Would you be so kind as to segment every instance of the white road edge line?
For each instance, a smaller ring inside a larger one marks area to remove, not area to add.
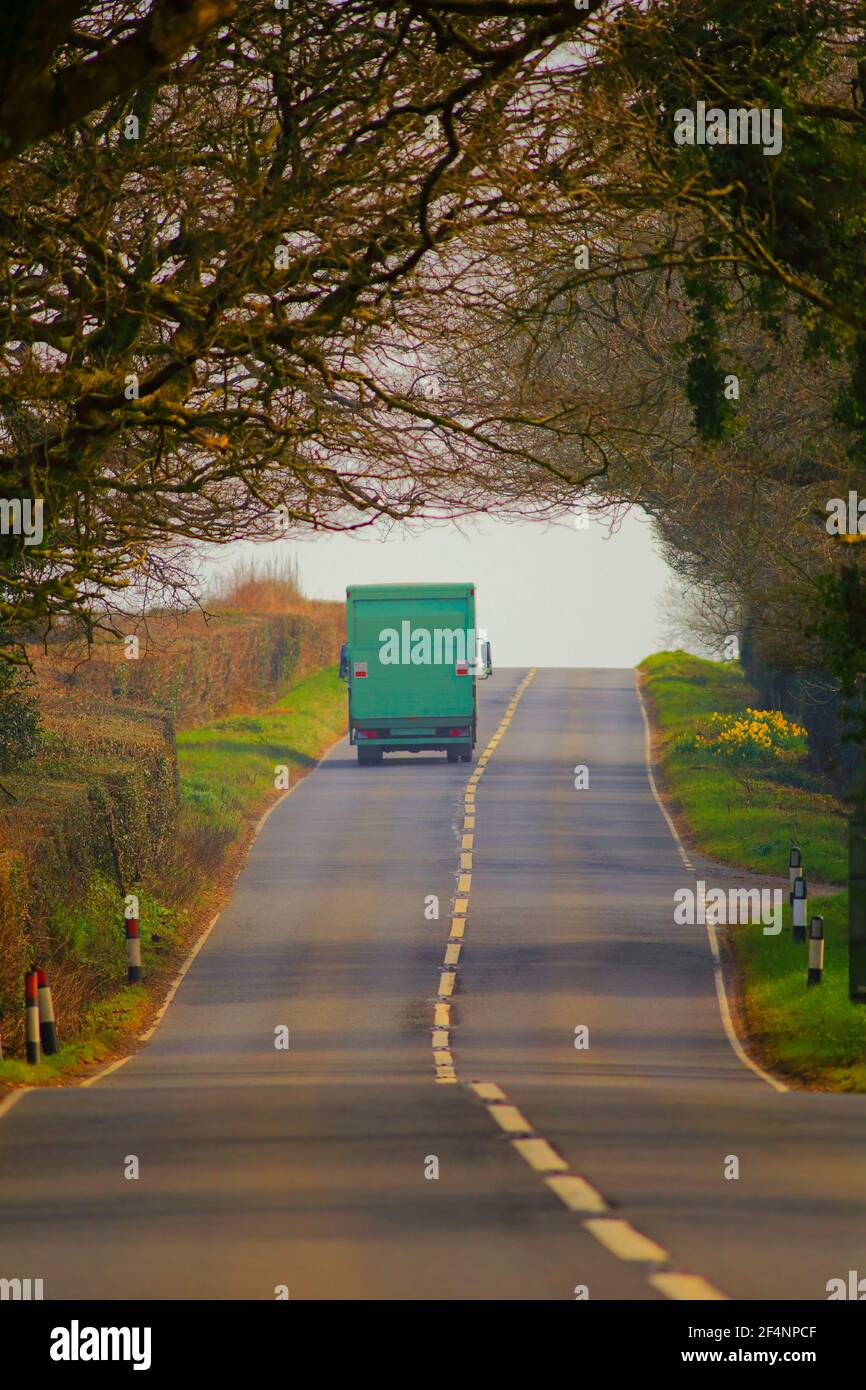
[[[302,777],[266,809],[256,824],[249,845],[232,883],[232,890],[226,903],[207,925],[183,962],[163,1002],[157,1011],[151,1026],[138,1037],[138,1042],[144,1044],[150,1040],[166,1013],[191,965],[209,937],[232,898],[235,884],[246,866],[249,855],[265,824],[273,813],[308,777]],[[110,1064],[94,1076],[78,1083],[80,1087],[89,1087],[127,1063],[136,1053],[131,1054]],[[330,745],[316,762],[316,766],[327,758],[334,748],[346,738],[344,733]]]
[[[718,937],[713,923],[707,921],[705,925],[712,957],[716,991],[722,1023],[729,1043],[738,1060],[764,1082],[778,1093],[788,1093],[789,1087],[772,1076],[751,1059],[745,1051],[735,1030],[726,991]],[[694,870],[689,860],[676,827],[658,791],[652,764],[651,737],[651,728],[644,699],[635,674],[635,687],[643,717],[645,734],[644,745],[646,770],[651,791],[663,815],[686,868],[694,874]]]
[[[666,1267],[671,1259],[663,1247],[636,1231],[627,1220],[613,1215],[604,1198],[587,1180],[572,1172],[567,1161],[549,1142],[530,1128],[524,1137],[511,1140],[512,1146],[533,1171],[541,1175],[546,1186],[571,1211],[582,1214],[593,1213],[592,1218],[580,1224],[617,1258],[657,1265],[658,1283],[653,1276],[648,1282],[670,1300],[694,1299],[727,1300],[727,1296],[702,1277],[676,1272]],[[485,1105],[488,1115],[508,1131],[509,1125],[502,1125],[503,1112],[512,1111],[528,1124],[498,1083],[476,1081],[468,1082],[468,1087]],[[658,794],[653,777],[650,756],[650,730],[642,698],[638,692],[645,723],[645,755],[647,772],[655,798],[665,816],[684,863],[693,872],[672,822]],[[537,672],[533,666],[519,687],[514,698],[517,704]],[[728,1013],[729,1040],[738,1045]],[[728,1005],[722,984],[720,1004]],[[715,976],[719,993],[720,962]],[[457,1081],[456,1069],[452,1069],[450,1080]],[[751,1067],[751,1061],[742,1052],[742,1060]]]
[[[0,1103],[0,1118],[8,1113],[19,1100],[20,1100],[28,1093],[39,1088],[27,1085],[25,1085],[11,1091]]]
[[[232,883],[232,891],[225,905],[211,920],[195,942],[176,975],[163,1002],[159,1008],[150,1027],[138,1037],[137,1041],[142,1044],[149,1041],[165,1014],[185,976],[197,955],[204,945],[231,899],[234,884],[242,873],[254,844],[268,819],[283,802],[307,780],[309,773],[301,778],[268,807],[256,823],[252,837]],[[138,1050],[108,1064],[93,1076],[78,1082],[68,1083],[75,1088],[86,1088],[95,1084],[120,1068],[137,1055]],[[17,1101],[29,1092],[46,1088],[25,1086],[12,1091],[0,1104],[0,1119],[9,1112]],[[347,737],[343,733],[323,752],[316,765],[324,761],[337,746]]]

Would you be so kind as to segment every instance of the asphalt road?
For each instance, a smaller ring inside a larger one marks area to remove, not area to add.
[[[456,1083],[435,1081],[430,1037],[461,847],[467,766],[434,757],[387,757],[384,766],[361,769],[342,742],[267,820],[227,906],[149,1043],[127,1063],[92,1087],[32,1091],[0,1119],[0,1277],[43,1278],[46,1298],[270,1298],[284,1285],[292,1298],[573,1299],[579,1285],[594,1299],[665,1297],[651,1277],[669,1270],[690,1274],[732,1298],[825,1299],[827,1280],[866,1269],[866,1097],[776,1090],[737,1058],[723,1029],[706,930],[673,924],[673,893],[690,879],[646,776],[642,715],[631,671],[541,670],[528,686],[478,785],[470,900],[449,1022]],[[663,1247],[654,1260],[615,1253],[524,1159],[469,1082],[497,1084],[526,1121],[607,1203],[607,1216]],[[501,672],[481,687],[481,749],[502,719],[522,672]],[[590,788],[575,790],[575,765],[589,766]],[[575,1050],[575,1028],[589,1027],[589,1049]],[[274,1047],[275,1029],[289,1028],[289,1050]],[[424,917],[430,894],[440,901],[439,920]],[[139,1160],[138,1180],[124,1177],[131,1155]],[[731,1155],[739,1159],[739,1179],[725,1178]]]

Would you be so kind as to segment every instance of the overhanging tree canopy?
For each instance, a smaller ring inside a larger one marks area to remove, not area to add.
[[[257,0],[230,18],[221,6],[88,6],[86,32],[95,49],[93,69],[159,30],[165,41],[135,91],[115,95],[1,169],[0,241],[4,254],[0,445],[4,496],[44,499],[45,539],[38,547],[13,534],[0,537],[4,574],[0,621],[20,624],[91,606],[94,597],[163,562],[167,547],[289,528],[363,526],[378,518],[434,517],[491,505],[550,506],[537,477],[545,462],[526,441],[549,425],[533,412],[518,420],[481,419],[464,400],[454,411],[428,381],[424,304],[460,291],[483,270],[464,245],[468,231],[518,217],[538,191],[526,172],[537,167],[531,115],[560,40],[590,20],[571,5],[307,3],[285,9]],[[27,26],[18,43],[39,70],[53,44],[83,44],[84,7],[57,6],[44,36]],[[56,91],[71,90],[82,74],[69,56],[50,77]],[[48,79],[37,72],[24,80],[28,93]],[[581,483],[577,475],[559,481],[563,496]],[[79,115],[86,100],[80,91],[67,109]]]

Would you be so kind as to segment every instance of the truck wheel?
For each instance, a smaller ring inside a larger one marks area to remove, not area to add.
[[[460,759],[460,748],[457,746],[451,746],[446,749],[446,754],[448,763],[457,763]]]
[[[358,746],[357,751],[358,764],[364,766],[383,763],[383,750]]]
[[[461,745],[458,750],[460,759],[462,761],[471,763],[473,755],[472,744],[467,744],[465,745]]]

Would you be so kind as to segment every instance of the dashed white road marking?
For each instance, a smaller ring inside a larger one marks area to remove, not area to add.
[[[568,1168],[567,1162],[558,1154],[550,1143],[542,1137],[536,1135],[512,1141],[514,1148],[531,1168],[535,1171],[543,1173],[565,1172]]]
[[[581,1177],[572,1173],[547,1177],[545,1183],[571,1211],[591,1213],[602,1213],[608,1210],[606,1202],[591,1184]]]
[[[507,1098],[504,1093],[498,1085],[494,1083],[475,1082],[470,1084],[470,1089],[482,1099],[492,1101],[503,1101]]]
[[[648,1282],[671,1300],[694,1301],[727,1301],[726,1297],[700,1276],[679,1273],[672,1271],[665,1271],[650,1275]]]
[[[583,1224],[584,1228],[612,1253],[622,1260],[659,1263],[669,1260],[667,1252],[658,1244],[635,1230],[627,1220],[609,1217],[587,1219]]]
[[[531,1126],[516,1106],[506,1103],[495,1103],[488,1106],[488,1112],[505,1132],[524,1135],[531,1131]]]
[[[627,1220],[610,1215],[608,1203],[587,1179],[570,1171],[569,1164],[544,1137],[534,1132],[532,1125],[496,1082],[476,1080],[468,1085],[503,1133],[514,1135],[511,1145],[532,1170],[541,1175],[547,1187],[569,1211],[583,1218],[582,1227],[614,1255],[624,1261],[654,1266],[648,1282],[666,1297],[723,1300],[727,1297],[700,1276],[670,1270],[668,1253],[654,1241],[635,1230]],[[472,867],[475,835],[463,833],[457,891],[446,950],[439,985],[439,1001],[434,1004],[433,1054],[436,1082],[454,1083],[458,1079],[450,1044],[450,1007],[441,997],[452,993],[457,976],[446,968],[457,963],[464,934],[471,887],[471,874],[463,871]],[[518,687],[493,737],[488,743],[466,787],[463,832],[476,831],[475,792],[490,757],[509,726],[520,699],[537,672],[532,667]],[[647,769],[654,795],[666,818],[686,866],[691,869],[672,822],[657,793],[647,752]],[[649,750],[649,728],[644,711],[647,746]]]
[[[447,997],[453,994],[455,976],[453,971],[443,970],[440,975],[439,988],[439,995]]]

